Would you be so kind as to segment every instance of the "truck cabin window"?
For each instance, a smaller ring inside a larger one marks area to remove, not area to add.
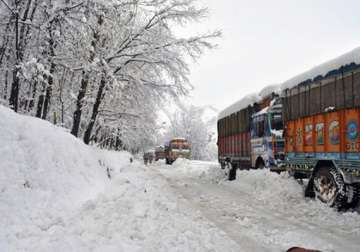
[[[274,130],[282,130],[283,128],[282,114],[280,113],[275,113],[271,114],[271,129]]]
[[[264,137],[265,133],[265,121],[266,121],[264,116],[262,115],[253,118],[253,127],[252,134],[253,132],[253,137]]]
[[[171,144],[171,148],[174,150],[187,150],[189,149],[189,145],[184,143],[178,142],[177,143],[173,143]]]

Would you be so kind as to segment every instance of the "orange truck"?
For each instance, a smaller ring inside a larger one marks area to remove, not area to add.
[[[309,74],[308,73],[284,83],[281,87],[280,93],[266,97],[259,101],[256,97],[248,96],[227,108],[219,114],[218,125],[218,158],[222,168],[229,168],[229,180],[235,179],[237,169],[264,168],[279,172],[286,170],[296,179],[308,179],[305,192],[305,196],[317,198],[330,206],[340,209],[345,209],[357,206],[360,196],[360,64],[344,64],[339,68],[333,69],[324,75],[320,75],[300,83],[296,81]]]
[[[357,204],[359,196],[360,180],[360,137],[359,133],[360,117],[360,66],[353,63],[330,72],[324,77],[320,77],[306,81],[283,91],[283,111],[285,127],[285,149],[287,166],[291,175],[298,179],[309,179],[305,192],[305,196],[315,197],[329,205],[341,209],[353,207]]]
[[[171,164],[178,158],[183,158],[190,159],[191,155],[191,152],[190,145],[186,139],[182,138],[174,138],[165,146],[166,164]]]
[[[157,146],[155,149],[155,161],[157,161],[161,159],[165,159],[166,158],[166,154],[165,149],[163,146]]]

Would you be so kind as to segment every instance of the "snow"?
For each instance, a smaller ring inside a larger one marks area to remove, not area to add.
[[[244,97],[238,101],[226,108],[222,111],[219,113],[218,120],[219,120],[228,116],[239,111],[256,102],[260,100],[261,98],[255,92]]]
[[[0,105],[0,217],[0,251],[210,251],[239,251],[239,247],[211,222],[206,219],[197,211],[193,211],[185,199],[173,191],[167,180],[150,166],[146,167],[138,161],[130,162],[131,155],[126,152],[112,152],[95,149],[87,146],[64,130],[49,123],[35,118],[19,115]]]
[[[175,190],[191,203],[195,209],[221,229],[241,247],[243,251],[285,251],[291,247],[298,246],[320,250],[324,252],[337,251],[350,251],[357,252],[359,248],[360,230],[360,215],[356,212],[350,212],[340,213],[315,200],[304,198],[304,185],[300,184],[285,173],[279,175],[266,169],[260,170],[238,171],[236,181],[225,181],[225,175],[217,163],[205,163],[197,161],[190,161],[180,160],[179,164],[175,162],[175,167],[160,165],[156,167],[168,180]],[[210,179],[211,175],[215,179]]]
[[[271,129],[271,135],[272,133],[275,137],[279,138],[282,138],[283,136],[283,130],[281,130]]]
[[[186,141],[186,138],[182,137],[175,137],[170,140],[172,141]]]
[[[269,106],[268,106],[264,108],[258,112],[252,115],[253,118],[267,113],[269,109]]]
[[[250,105],[252,105],[256,102],[258,102],[267,97],[273,93],[280,94],[281,92],[280,85],[278,84],[271,84],[273,85],[269,85],[264,88],[258,93],[253,93],[246,96],[245,96],[238,101],[229,106],[219,113],[218,120],[219,120],[239,111],[245,108]]]
[[[224,179],[224,171],[219,168],[218,164],[213,162],[199,161],[190,160],[186,159],[178,158],[172,165],[171,167],[167,166],[161,172],[167,174],[165,173],[175,174],[179,178],[195,178],[214,182],[218,182]],[[158,164],[162,164],[159,161]]]
[[[325,107],[324,112],[330,112],[335,110],[335,107],[334,106],[330,106],[326,108]]]
[[[239,111],[269,95],[273,92],[279,94],[284,90],[288,88],[292,88],[304,81],[309,79],[313,79],[320,75],[325,76],[328,72],[339,68],[348,64],[353,63],[360,64],[360,47],[358,47],[349,52],[315,67],[286,81],[281,84],[277,84],[269,85],[264,88],[258,93],[254,93],[244,97],[230,106],[221,111],[218,117],[219,120]]]
[[[277,94],[281,94],[281,85],[279,84],[271,84],[273,85],[269,85],[265,87],[259,92],[259,96],[262,98],[266,98],[267,97],[273,93]]]
[[[45,230],[58,221],[75,207],[79,207],[84,200],[94,198],[105,186],[106,177],[104,171],[99,165],[99,160],[93,151],[61,128],[56,127],[47,122],[26,116],[20,116],[0,105],[0,169],[1,173],[0,180],[0,215],[4,221],[1,222],[0,242],[7,236],[8,241],[16,242],[19,237],[31,235],[30,225],[38,230]],[[44,214],[43,209],[49,210]],[[0,249],[2,251],[12,251],[8,250]]]
[[[326,251],[358,251],[360,235],[360,215],[356,212],[339,213],[317,201],[303,198],[304,187],[285,174],[279,175],[265,169],[238,172],[236,181],[226,181],[226,170],[221,170],[218,163],[178,159],[171,166],[159,161],[145,167],[138,159],[130,164],[130,154],[126,152],[111,152],[88,147],[64,130],[39,119],[19,115],[0,105],[0,217],[0,251],[180,251],[283,251],[296,245]]]
[[[360,64],[360,47],[358,47],[349,52],[315,67],[286,81],[281,85],[281,89],[284,90],[288,88],[291,88],[306,80],[315,78],[316,77],[320,75],[326,75],[329,71],[340,68],[342,66],[344,66],[353,62],[357,64]]]

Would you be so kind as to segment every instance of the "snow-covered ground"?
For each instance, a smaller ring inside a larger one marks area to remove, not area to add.
[[[124,152],[119,153],[97,150],[86,146],[61,128],[56,127],[47,122],[33,118],[16,114],[0,105],[0,251],[138,251],[239,251],[238,245],[213,223],[209,221],[198,211],[193,211],[188,202],[180,195],[172,191],[166,180],[155,171],[136,161],[130,164],[130,155]]]
[[[103,151],[88,147],[65,131],[44,121],[16,114],[0,105],[0,251],[284,251],[293,246],[301,246],[329,251],[360,251],[360,214],[352,212],[339,213],[315,201],[304,199],[302,195],[302,186],[286,176],[270,173],[265,170],[240,172],[236,181],[226,181],[224,171],[220,169],[217,163],[183,160],[177,160],[171,167],[160,161],[146,167],[139,161],[130,162],[130,153]]]
[[[322,251],[360,251],[360,214],[353,212],[339,213],[317,201],[303,198],[303,186],[287,176],[287,174],[278,175],[267,170],[255,170],[238,172],[236,181],[227,181],[216,163],[206,163],[183,160],[174,162],[174,167],[157,164],[156,169],[166,177],[173,190],[184,196],[192,205],[194,211],[200,211],[202,215],[211,221],[231,238],[236,241],[243,251],[283,251],[294,246],[299,246],[318,249]]]

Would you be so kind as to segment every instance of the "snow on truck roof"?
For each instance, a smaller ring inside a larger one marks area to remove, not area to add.
[[[318,76],[324,76],[331,71],[339,68],[348,64],[353,63],[360,64],[360,47],[358,47],[349,52],[315,67],[286,81],[280,85],[270,85],[265,87],[258,93],[253,93],[244,97],[223,110],[219,113],[218,120],[222,119],[234,113],[239,111],[269,95],[273,92],[280,94],[284,90],[288,88],[292,88],[301,83],[307,80],[311,79],[311,80]]]
[[[174,138],[170,140],[172,141],[186,141],[186,138],[182,137],[174,137]]]
[[[324,76],[329,72],[333,70],[338,69],[341,67],[346,65],[352,63],[360,64],[360,47],[359,47],[355,49],[338,57],[317,66],[309,70],[290,79],[286,81],[281,85],[281,89],[283,90],[294,87],[302,82],[307,80],[309,79],[313,79],[318,76],[320,75]]]
[[[228,116],[238,111],[259,100],[259,96],[255,93],[253,93],[251,94],[246,96],[241,99],[223,110],[223,111],[220,112],[218,118],[219,120]]]
[[[271,84],[273,85],[269,85],[264,88],[258,93],[253,93],[246,96],[231,105],[222,111],[220,113],[218,117],[219,120],[243,109],[250,105],[251,105],[256,102],[258,102],[262,99],[268,96],[274,92],[276,93],[280,93],[280,85],[278,84]]]

